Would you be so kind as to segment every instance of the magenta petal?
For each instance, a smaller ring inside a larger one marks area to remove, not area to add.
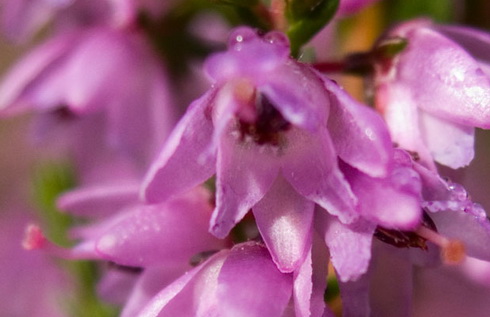
[[[288,151],[284,154],[282,166],[282,171],[283,175],[298,193],[318,204],[324,208],[330,213],[339,217],[342,222],[348,223],[354,221],[358,215],[355,210],[356,198],[352,192],[348,183],[340,171],[337,164],[337,157],[332,143],[326,129],[320,129],[317,133],[313,134],[297,129],[292,129],[288,135]]]
[[[234,247],[225,261],[218,277],[218,284],[216,297],[218,314],[216,316],[261,317],[265,316],[272,317],[281,317],[290,299],[292,292],[292,274],[284,274],[278,271],[276,266],[272,261],[266,248],[252,242]]]
[[[359,201],[358,207],[360,212],[364,218],[386,228],[404,229],[406,230],[415,229],[419,224],[422,216],[420,191],[421,193],[421,182],[419,176],[413,169],[406,167],[395,167],[386,178],[376,178],[370,177],[349,166],[343,165],[342,169]]]
[[[253,207],[253,211],[258,228],[267,246],[271,253],[273,259],[281,272],[291,272],[297,269],[304,259],[307,249],[311,243],[311,229],[314,207],[313,203],[300,196],[282,176],[279,176],[269,191],[263,199]]]
[[[455,169],[469,165],[474,156],[474,128],[452,123],[438,118],[421,110],[419,116],[423,123],[424,128],[424,140],[435,161],[452,168]]]
[[[272,185],[277,175],[278,171],[277,157],[272,153],[272,149],[265,147],[261,147],[253,143],[239,141],[239,139],[228,133],[222,136],[218,155],[217,170],[217,186],[216,207],[211,220],[211,232],[218,237],[225,237],[233,227],[256,203],[262,199]]]
[[[139,182],[133,182],[129,183],[123,183],[112,185],[91,186],[79,188],[61,195],[56,202],[59,209],[64,210],[77,215],[86,215],[90,216],[97,215],[108,215],[116,212],[129,204],[137,202],[139,188],[140,186]]]
[[[230,251],[224,250],[214,255],[201,265],[188,272],[161,291],[154,297],[151,300],[136,317],[185,317],[208,316],[202,314],[207,312],[215,303],[215,295],[218,282],[218,275],[225,260]]]
[[[192,103],[184,116],[175,128],[157,159],[152,165],[144,180],[142,194],[147,202],[161,202],[175,195],[191,188],[201,183],[210,177],[215,171],[215,157],[206,156],[203,160],[201,154],[204,153],[211,142],[213,131],[213,127],[210,116],[206,112],[210,102],[216,92],[212,90],[200,98]]]
[[[355,281],[367,271],[371,257],[371,245],[374,232],[376,225],[366,222],[361,218],[356,222],[349,225],[345,225],[321,209],[317,209],[315,213],[315,220],[318,226],[317,230],[322,234],[329,249],[332,263],[341,282]]]
[[[392,156],[392,142],[387,129],[386,124],[378,114],[366,106],[359,103],[349,95],[335,83],[328,79],[324,79],[325,86],[331,95],[331,108],[328,121],[328,129],[339,157],[350,165],[373,177],[382,177],[386,175],[389,167]]]
[[[98,240],[97,249],[106,258],[118,264],[130,266],[147,266],[162,265],[172,263],[188,263],[191,257],[199,252],[220,249],[223,242],[210,235],[207,230],[211,208],[208,204],[209,197],[199,189],[177,199],[171,200],[163,204],[138,206],[135,210],[111,228]]]

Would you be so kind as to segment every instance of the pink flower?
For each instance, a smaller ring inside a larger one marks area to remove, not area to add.
[[[30,111],[38,112],[41,132],[59,127],[62,122],[68,127],[79,126],[70,137],[75,137],[79,134],[90,140],[82,151],[94,155],[101,152],[99,148],[90,151],[90,145],[99,140],[108,147],[139,160],[147,160],[164,139],[173,122],[173,113],[163,66],[157,61],[145,39],[137,31],[117,30],[105,27],[95,27],[58,36],[34,50],[11,70],[4,79],[0,87],[0,115],[5,116]],[[97,131],[94,138],[91,131]],[[55,139],[62,137],[63,132]]]
[[[394,42],[402,43],[406,40],[407,46],[392,58],[381,58],[376,65],[376,105],[385,117],[394,141],[401,147],[417,153],[426,166],[434,168],[433,160],[455,169],[469,164],[474,155],[474,127],[490,128],[490,80],[485,72],[488,67],[482,60],[489,62],[486,53],[490,47],[490,35],[469,28],[437,26],[426,20],[416,20],[396,26],[377,45],[389,45]]]
[[[163,201],[210,178],[213,174],[217,174],[217,199],[210,226],[211,233],[224,238],[251,208],[263,238],[280,270],[284,272],[294,271],[301,263],[311,240],[311,229],[315,202],[344,223],[351,223],[360,217],[355,194],[338,166],[339,158],[371,177],[383,178],[389,173],[391,158],[391,143],[382,121],[373,111],[359,104],[333,82],[323,78],[307,66],[297,62],[289,57],[289,46],[283,34],[272,32],[261,37],[248,28],[240,28],[232,33],[228,51],[211,56],[206,63],[206,69],[213,82],[213,88],[193,103],[176,128],[146,177],[143,194],[148,202]]]

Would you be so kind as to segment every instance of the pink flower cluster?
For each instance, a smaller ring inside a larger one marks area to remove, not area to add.
[[[35,3],[4,1],[4,30],[20,41],[50,17],[55,30],[53,37],[30,52],[6,74],[0,86],[0,116],[31,112],[35,144],[56,145],[57,155],[70,155],[79,172],[79,186],[57,198],[58,208],[89,222],[71,229],[70,234],[77,244],[65,249],[48,240],[39,226],[29,226],[23,246],[70,260],[87,259],[111,264],[99,283],[99,295],[121,307],[122,317],[191,316],[334,316],[336,312],[325,299],[331,291],[330,280],[339,285],[343,316],[379,316],[397,304],[399,317],[411,314],[410,298],[376,290],[381,269],[401,291],[411,287],[414,266],[465,262],[465,267],[490,262],[490,223],[483,208],[472,201],[462,186],[438,175],[438,163],[455,169],[469,164],[474,156],[474,128],[490,128],[489,34],[470,28],[436,25],[426,20],[415,20],[396,26],[379,39],[368,58],[375,95],[373,108],[356,100],[334,80],[290,56],[290,41],[282,31],[259,32],[245,25],[231,30],[226,49],[207,56],[202,68],[210,83],[209,89],[191,103],[175,126],[177,88],[137,14],[146,11],[162,18],[174,4],[160,5],[155,1],[43,1]],[[404,44],[394,55],[379,53],[394,42]],[[401,263],[387,269],[375,264],[395,259]],[[342,7],[344,15],[358,8],[345,0]],[[197,81],[184,78],[190,84]]]

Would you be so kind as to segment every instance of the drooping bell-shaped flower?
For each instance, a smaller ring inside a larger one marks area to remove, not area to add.
[[[407,45],[401,51],[391,56],[380,56],[375,67],[376,106],[386,119],[393,139],[399,146],[410,151],[416,152],[425,165],[434,168],[434,161],[453,168],[459,168],[469,164],[474,155],[474,127],[490,129],[490,80],[487,73],[489,60],[490,35],[470,28],[438,26],[426,20],[414,20],[397,26],[385,35],[378,43],[378,47],[391,47]]]
[[[165,137],[173,122],[171,102],[167,86],[165,71],[152,52],[147,42],[138,31],[113,29],[108,27],[95,27],[62,34],[50,40],[33,51],[16,65],[5,77],[0,87],[0,115],[5,116],[30,111],[37,113],[37,119],[40,134],[63,125],[68,128],[79,126],[72,133],[72,137],[89,138],[85,145],[102,143],[107,147],[144,161],[153,153]],[[86,147],[82,152],[96,155],[101,152],[101,148],[91,149]],[[61,131],[54,139],[61,138],[65,134]]]
[[[373,177],[385,177],[388,171],[391,159],[391,142],[382,120],[372,111],[356,102],[334,82],[324,78],[309,67],[290,58],[287,38],[282,34],[274,31],[261,37],[249,28],[239,28],[231,34],[228,51],[212,55],[206,62],[205,67],[214,87],[192,104],[176,128],[147,175],[143,192],[145,199],[150,202],[163,201],[206,180],[216,173],[216,207],[211,220],[210,231],[218,237],[225,237],[233,227],[252,208],[258,227],[280,270],[286,272],[294,271],[302,262],[311,238],[311,228],[315,202],[344,223],[349,223],[358,218],[357,199],[338,166],[339,159]]]

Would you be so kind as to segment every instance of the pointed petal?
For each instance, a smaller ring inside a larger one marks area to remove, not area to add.
[[[276,266],[271,259],[269,254],[266,248],[252,242],[237,246],[231,250],[230,254],[224,263],[219,274],[216,300],[218,304],[217,315],[227,315],[237,317],[260,317],[265,316],[276,317],[281,317],[290,299],[292,292],[292,274],[284,274],[278,271]]]
[[[215,156],[207,157],[205,161],[200,159],[202,154],[210,144],[213,132],[213,126],[210,118],[206,112],[209,105],[216,91],[212,90],[193,102],[182,119],[177,125],[161,151],[159,156],[153,163],[143,182],[143,189],[142,194],[145,200],[152,203],[163,201],[175,195],[191,188],[201,183],[210,177],[215,171]]]
[[[314,203],[307,200],[296,192],[287,182],[282,176],[279,175],[269,191],[263,199],[253,207],[253,211],[258,228],[271,254],[274,261],[281,272],[291,272],[297,269],[304,259],[307,250],[311,244],[311,233],[314,207]]]
[[[359,103],[348,94],[335,83],[328,79],[324,79],[325,86],[330,93],[331,97],[331,108],[328,120],[328,129],[339,157],[350,165],[373,177],[382,177],[387,175],[392,156],[392,142],[386,124],[378,114],[366,106]]]
[[[150,301],[137,316],[140,317],[172,317],[176,316],[187,317],[203,316],[199,314],[217,303],[215,299],[218,280],[218,275],[225,260],[230,251],[224,250],[214,255],[205,262],[182,276],[160,292],[154,297]]]
[[[126,183],[102,186],[91,186],[78,188],[61,195],[57,201],[57,205],[60,210],[65,210],[76,215],[87,215],[91,216],[98,215],[108,215],[116,212],[125,206],[137,202],[138,193],[140,186],[140,182],[133,182],[131,183]]]
[[[294,274],[294,284],[293,288],[294,304],[296,313],[296,317],[321,317],[326,309],[324,297],[326,286],[326,282],[328,262],[327,254],[324,244],[317,235],[314,234],[313,245],[309,250],[304,262]]]
[[[421,205],[421,183],[419,175],[413,169],[406,167],[395,167],[386,178],[373,178],[345,164],[342,164],[342,170],[359,201],[358,207],[360,212],[364,218],[383,227],[388,228],[403,229],[407,230],[414,229],[419,225],[422,216]]]
[[[222,138],[218,154],[217,171],[217,185],[216,208],[212,216],[210,230],[216,236],[221,238],[226,236],[236,223],[240,221],[243,217],[257,202],[261,200],[272,185],[277,175],[279,169],[276,155],[272,153],[272,149],[264,146],[259,146],[252,142],[242,141],[229,133],[225,133]]]
[[[191,257],[199,252],[220,249],[223,243],[210,235],[207,230],[211,208],[208,203],[209,196],[194,191],[178,199],[175,199],[159,205],[141,205],[110,229],[98,240],[97,247],[98,252],[102,254],[109,260],[121,265],[134,266],[169,265],[171,263],[188,263]]]
[[[320,205],[330,213],[339,217],[342,222],[348,223],[353,221],[358,216],[355,210],[356,199],[347,182],[344,178],[338,167],[336,154],[326,129],[320,129],[316,134],[311,134],[305,131],[297,129],[292,129],[288,135],[288,148],[282,159],[282,171],[284,176],[298,193]]]
[[[322,234],[329,249],[332,263],[335,268],[341,282],[355,281],[367,271],[371,257],[371,246],[375,225],[367,222],[361,218],[356,222],[349,225],[342,224],[336,218],[329,215],[323,209],[317,209],[315,213],[315,221],[317,225],[317,230]]]
[[[423,111],[418,112],[424,128],[424,140],[432,155],[437,162],[455,169],[469,165],[474,156],[474,128],[453,123],[436,117]]]

